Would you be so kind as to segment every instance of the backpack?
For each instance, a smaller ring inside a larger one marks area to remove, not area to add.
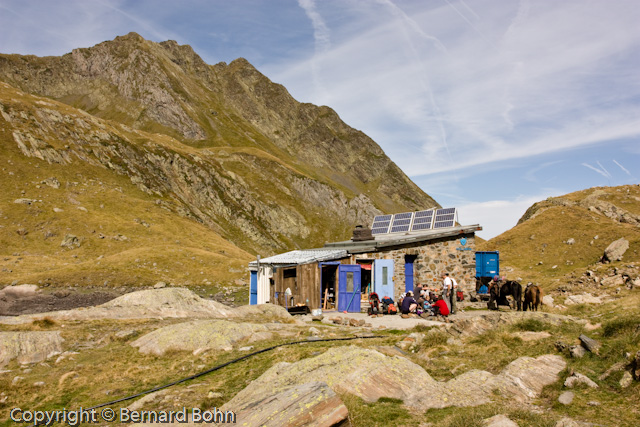
[[[456,293],[457,301],[463,301],[464,299],[464,295],[463,291],[457,291]]]

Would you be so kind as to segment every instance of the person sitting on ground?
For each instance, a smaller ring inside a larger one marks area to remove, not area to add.
[[[439,314],[443,316],[448,316],[449,314],[449,309],[445,301],[441,298],[437,297],[435,303],[434,301],[433,306],[435,315]]]
[[[402,302],[401,309],[401,313],[403,314],[407,314],[415,312],[418,305],[414,298],[413,299],[413,294],[410,290],[406,295]]]

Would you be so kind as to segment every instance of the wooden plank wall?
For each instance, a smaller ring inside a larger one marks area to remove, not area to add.
[[[320,272],[317,263],[312,263],[290,268],[296,268],[296,278],[290,277],[284,279],[284,268],[278,268],[274,276],[275,285],[271,287],[271,301],[275,304],[287,307],[284,293],[287,288],[290,288],[292,293],[294,306],[299,303],[306,304],[306,300],[309,299],[309,306],[311,309],[320,308]],[[274,298],[277,291],[278,299]]]

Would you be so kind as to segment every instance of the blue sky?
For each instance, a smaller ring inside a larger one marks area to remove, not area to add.
[[[512,227],[529,206],[539,200],[595,186],[610,186],[640,183],[640,3],[636,0],[538,0],[534,1],[476,0],[393,1],[389,0],[218,0],[154,1],[70,0],[64,1],[0,0],[0,53],[62,55],[77,47],[88,47],[134,30],[153,42],[171,39],[190,45],[210,64],[244,57],[275,82],[283,84],[297,100],[333,107],[347,124],[370,135],[415,182],[442,205],[459,207],[459,220],[465,224],[479,223],[485,228],[479,235],[488,239]]]

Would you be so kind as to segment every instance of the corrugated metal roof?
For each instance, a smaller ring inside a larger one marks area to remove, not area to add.
[[[332,260],[346,257],[348,255],[346,249],[310,249],[308,250],[296,250],[281,254],[276,255],[266,258],[260,260],[260,264],[271,264],[292,265],[305,264],[315,262]],[[257,266],[257,261],[253,261],[248,264],[251,266]]]

